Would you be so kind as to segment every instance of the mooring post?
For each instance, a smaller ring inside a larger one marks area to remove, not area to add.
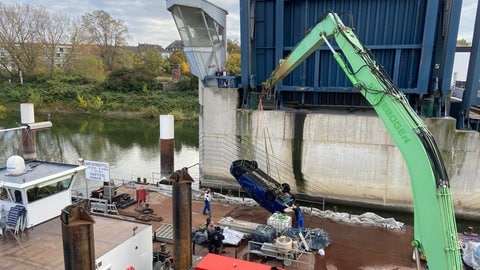
[[[174,171],[174,115],[160,115],[159,119],[160,123],[160,172],[161,176],[166,176],[171,175]]]

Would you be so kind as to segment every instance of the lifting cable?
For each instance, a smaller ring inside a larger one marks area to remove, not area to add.
[[[260,138],[261,135],[263,135],[264,148],[266,167],[266,172],[269,177],[271,177],[271,168],[272,166],[271,157],[274,158],[275,156],[269,130],[265,120],[265,116],[263,113],[263,94],[261,94],[259,100],[258,104],[257,109],[261,115],[261,120],[258,116],[256,125],[255,138]],[[278,166],[275,166],[277,178],[281,183],[280,174],[278,168]],[[263,134],[259,134],[260,127],[263,127]],[[274,162],[275,165],[278,163]],[[271,151],[268,150],[271,149]]]

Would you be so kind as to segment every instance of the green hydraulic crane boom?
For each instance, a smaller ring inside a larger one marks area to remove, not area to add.
[[[329,12],[297,45],[287,58],[281,60],[279,66],[273,71],[271,76],[263,85],[264,90],[269,90],[273,88],[310,55],[323,44],[327,44],[337,62],[353,85],[353,90],[358,91],[364,96],[375,110],[395,142],[401,153],[408,168],[413,196],[414,214],[414,235],[413,246],[425,255],[429,269],[438,270],[442,269],[457,270],[463,269],[461,258],[451,192],[446,171],[441,155],[433,137],[422,121],[411,107],[403,94],[393,83],[366,48],[361,43],[351,29],[345,26],[337,14]],[[341,52],[337,52],[327,40],[333,38]]]

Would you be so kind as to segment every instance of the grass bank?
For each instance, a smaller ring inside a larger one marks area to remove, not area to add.
[[[19,103],[33,103],[36,111],[51,112],[79,113],[124,118],[139,118],[156,117],[161,114],[173,114],[176,120],[191,120],[198,119],[198,89],[195,83],[184,80],[177,84],[166,82],[161,83],[159,87],[151,90],[147,87],[143,87],[140,91],[125,92],[106,90],[101,86],[83,81],[66,81],[50,79],[42,82],[24,83],[23,85],[10,83],[0,83],[0,111],[2,106],[7,110],[19,110]]]

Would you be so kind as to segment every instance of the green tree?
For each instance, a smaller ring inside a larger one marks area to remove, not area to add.
[[[159,51],[153,48],[146,48],[145,50],[141,52],[142,63],[143,63],[145,67],[151,71],[154,75],[159,76],[165,74],[168,63],[166,60]]]
[[[240,42],[237,40],[233,40],[227,39],[227,54],[240,54]]]
[[[105,90],[113,92],[145,92],[151,90],[155,90],[160,88],[160,85],[156,82],[155,77],[151,72],[151,71],[144,67],[145,68],[134,68],[136,69],[123,68],[112,72],[104,83],[103,86]]]
[[[235,54],[231,54],[227,55],[227,61],[226,66],[228,71],[232,71],[236,74],[240,74],[241,72],[241,55],[238,53],[233,53]]]
[[[90,82],[98,83],[104,81],[106,77],[106,74],[102,60],[99,57],[92,55],[80,58],[75,61],[73,65],[75,70],[74,74],[84,78]]]
[[[240,44],[238,40],[227,40],[227,62],[226,64],[227,70],[232,71],[236,74],[242,73],[241,72],[241,59],[240,48]]]

